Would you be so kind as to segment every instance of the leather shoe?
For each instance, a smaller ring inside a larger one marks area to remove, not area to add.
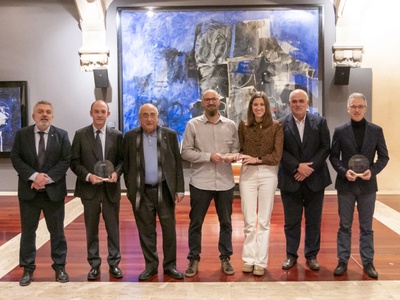
[[[95,280],[99,278],[100,276],[100,268],[98,267],[92,267],[88,274],[87,279],[90,280]]]
[[[184,278],[184,277],[183,273],[179,272],[177,269],[173,268],[169,269],[164,270],[164,274],[166,274],[174,279],[179,280]]]
[[[109,271],[110,275],[115,278],[122,278],[123,276],[122,270],[118,267],[120,266],[110,266]]]
[[[23,276],[21,278],[19,282],[19,285],[22,286],[28,286],[33,280],[33,271],[25,270],[24,271]]]
[[[335,276],[342,276],[347,269],[347,264],[343,262],[339,261],[338,264],[333,273],[334,273]]]
[[[369,277],[374,278],[378,278],[378,274],[372,262],[365,264],[364,266],[364,270],[367,274]]]
[[[142,281],[149,279],[158,273],[157,269],[145,269],[139,276],[139,280]]]
[[[55,275],[55,279],[57,282],[64,283],[69,282],[69,275],[66,273],[65,268],[61,268],[57,270],[56,271]]]
[[[320,269],[320,265],[319,264],[315,258],[311,259],[306,259],[306,264],[311,270],[318,271]]]
[[[297,262],[297,259],[290,257],[288,258],[283,262],[282,267],[283,270],[288,270],[294,266]]]

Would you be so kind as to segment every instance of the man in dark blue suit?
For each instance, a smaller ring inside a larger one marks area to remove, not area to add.
[[[67,132],[51,125],[53,118],[53,108],[51,103],[46,101],[38,101],[34,107],[32,117],[36,124],[20,129],[16,134],[11,153],[11,161],[19,176],[18,187],[18,195],[20,208],[21,226],[20,257],[20,267],[25,268],[19,284],[25,286],[29,285],[33,279],[33,274],[36,267],[35,263],[36,251],[36,231],[38,227],[41,212],[43,212],[47,227],[50,233],[52,266],[55,271],[55,279],[59,282],[69,282],[69,277],[65,270],[67,250],[67,244],[64,232],[64,222],[65,210],[64,199],[67,194],[66,183],[66,173],[69,167],[71,154],[71,147]]]
[[[331,182],[330,176],[326,161],[330,150],[330,135],[326,120],[322,117],[308,113],[309,98],[306,92],[300,89],[296,89],[289,95],[289,105],[292,113],[279,120],[284,128],[284,147],[278,175],[278,187],[280,191],[283,204],[285,222],[284,227],[286,239],[286,254],[287,258],[282,265],[282,269],[287,270],[293,267],[297,262],[300,241],[303,210],[305,218],[305,243],[304,252],[307,266],[312,270],[319,270],[320,266],[317,260],[317,255],[320,249],[320,231],[324,194],[325,189]]]
[[[377,176],[383,169],[387,165],[389,158],[382,128],[367,121],[364,117],[367,107],[367,102],[365,96],[359,93],[354,93],[349,96],[347,104],[350,121],[336,128],[334,132],[330,160],[333,167],[337,172],[337,176],[335,186],[338,196],[338,209],[340,220],[340,224],[337,236],[337,253],[339,261],[338,265],[334,271],[334,275],[339,276],[343,275],[347,269],[347,265],[351,252],[351,233],[354,210],[356,202],[358,212],[360,232],[360,254],[364,270],[369,277],[373,278],[377,278],[378,274],[373,264],[374,252],[372,223],[375,205],[377,186]],[[365,156],[369,162],[367,170],[358,175],[353,170],[349,169],[349,159],[356,154]]]
[[[158,216],[162,229],[164,259],[163,264],[164,273],[175,279],[182,280],[184,275],[176,269],[176,233],[175,202],[180,202],[184,196],[184,179],[180,152],[176,132],[168,128],[158,126],[158,110],[153,104],[144,104],[139,111],[139,118],[141,126],[126,132],[124,139],[124,177],[127,189],[127,196],[132,205],[139,233],[141,247],[145,260],[146,268],[139,276],[139,280],[145,280],[149,279],[158,273],[159,260],[157,250],[156,215]]]
[[[104,220],[107,233],[108,251],[107,261],[109,265],[109,274],[115,278],[123,278],[123,273],[119,266],[121,258],[120,249],[119,217],[120,205],[120,177],[123,172],[122,133],[116,129],[106,126],[106,121],[110,114],[108,104],[102,100],[97,100],[91,104],[90,115],[94,123],[77,131],[75,134],[72,145],[71,169],[77,176],[75,191],[75,196],[80,197],[84,208],[84,213],[87,243],[87,259],[91,267],[87,277],[90,280],[97,280],[100,276],[100,272],[101,258],[99,254],[99,230],[100,214],[102,214]],[[113,164],[114,169],[107,181],[102,177],[95,174],[95,164],[100,161],[108,161]],[[96,139],[97,135],[99,140],[100,145],[96,146]]]

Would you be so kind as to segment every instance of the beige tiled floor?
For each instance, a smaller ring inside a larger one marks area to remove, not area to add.
[[[132,299],[139,300],[200,299],[209,300],[213,299],[236,300],[265,299],[324,299],[350,299],[354,300],[363,299],[400,299],[400,281],[356,281],[342,282],[295,282],[247,283],[243,282],[227,283],[125,283],[100,282],[88,283],[87,282],[62,284],[53,282],[33,282],[30,286],[22,288],[15,282],[0,282],[0,299],[42,299],[55,299],[59,300],[68,299],[111,299],[115,300]]]
[[[297,299],[301,300],[310,299],[349,299],[353,300],[380,299],[400,299],[400,280],[365,280],[363,281],[302,281],[290,282],[286,281],[270,282],[209,282],[205,283],[199,282],[71,282],[63,284],[54,282],[34,282],[26,287],[20,287],[18,282],[0,282],[0,300],[25,299],[29,300],[40,299],[68,299],[72,300],[85,299],[131,299],[138,300],[143,299],[156,300],[183,299],[187,300],[194,299],[210,300],[215,299],[238,300],[267,299]],[[18,236],[0,247],[0,278],[6,274],[19,263],[16,249],[19,243]],[[377,202],[375,217],[381,222],[400,235],[399,213]],[[69,219],[66,219],[66,225],[83,212],[79,200],[74,198],[67,206]],[[48,238],[44,225],[41,223],[41,235],[44,241],[38,241],[39,245],[43,244]]]

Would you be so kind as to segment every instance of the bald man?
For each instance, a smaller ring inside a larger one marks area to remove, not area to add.
[[[110,115],[108,104],[102,100],[97,100],[92,103],[90,111],[90,115],[92,119],[92,124],[81,129],[76,132],[73,140],[72,147],[71,170],[77,175],[76,186],[74,195],[81,198],[84,209],[84,213],[87,242],[87,259],[91,267],[87,277],[88,280],[97,280],[100,276],[100,266],[102,261],[99,252],[99,230],[100,214],[102,214],[107,232],[108,252],[107,261],[109,265],[109,272],[112,277],[117,278],[122,278],[123,274],[119,266],[121,258],[120,249],[119,217],[120,205],[120,177],[123,173],[122,150],[122,133],[116,129],[106,126],[107,119]],[[105,160],[109,161],[114,165],[114,170],[107,180],[95,173],[95,166],[98,161],[103,161]],[[99,137],[101,146],[96,147],[96,137]]]
[[[176,234],[175,203],[181,201],[184,196],[184,178],[177,134],[174,130],[158,125],[159,112],[153,104],[144,104],[139,111],[140,127],[134,129],[127,132],[124,138],[124,176],[127,189],[127,195],[130,202],[131,202],[139,233],[141,246],[145,261],[146,268],[139,276],[139,281],[148,280],[158,273],[159,260],[157,251],[156,214],[158,216],[162,229],[164,259],[163,264],[164,273],[173,278],[179,280],[183,279],[183,274],[176,269]]]

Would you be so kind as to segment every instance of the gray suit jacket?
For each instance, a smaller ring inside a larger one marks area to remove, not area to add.
[[[99,185],[94,185],[86,181],[86,177],[90,173],[94,174],[94,166],[101,158],[96,157],[95,144],[95,140],[93,126],[91,125],[76,131],[72,144],[71,169],[77,176],[75,191],[74,195],[86,199],[91,199],[95,196],[97,189],[102,187]],[[123,174],[122,133],[118,130],[106,127],[105,154],[105,159],[112,162],[119,178],[117,183],[104,183],[106,187],[107,195],[112,202],[116,202],[120,200],[120,194],[121,190],[120,185],[120,176]]]
[[[45,173],[55,182],[50,184],[46,185],[46,190],[49,197],[52,201],[63,201],[67,194],[66,183],[66,173],[69,167],[71,155],[71,145],[68,137],[68,133],[64,130],[50,125],[45,156],[45,161],[41,171]],[[29,179],[35,172],[39,172],[35,141],[34,125],[22,128],[18,131],[15,137],[11,153],[11,159],[13,166],[17,172],[19,177],[18,184],[18,195],[21,200],[30,200],[34,198],[37,192],[35,189],[31,189],[31,182]]]
[[[140,195],[144,193],[144,158],[142,142],[143,132],[142,128],[139,127],[127,132],[124,137],[124,178],[128,190],[127,195],[132,204],[135,204],[136,194],[139,188]],[[172,199],[175,199],[175,193],[184,193],[184,181],[181,157],[176,133],[174,130],[164,127],[159,127],[161,134],[160,148],[162,170],[170,192]],[[138,148],[140,152],[140,165],[138,165],[136,152]],[[140,186],[137,186],[137,172],[140,172]],[[139,146],[137,144],[139,134]]]
[[[330,160],[333,167],[337,172],[335,187],[338,191],[354,191],[356,183],[363,193],[372,193],[377,191],[377,182],[376,175],[380,173],[387,164],[389,160],[388,152],[385,141],[382,128],[370,122],[366,122],[366,125],[363,144],[360,153],[357,149],[357,145],[350,121],[335,129],[332,142],[332,148],[330,156]],[[358,179],[354,182],[348,181],[345,175],[348,169],[348,163],[351,157],[356,154],[360,154],[366,156],[370,162],[371,180],[366,180]],[[377,158],[375,162],[375,154],[377,154]]]
[[[279,120],[283,126],[284,132],[284,145],[283,154],[279,169],[278,178],[278,188],[284,191],[293,192],[297,191],[301,187],[301,182],[294,180],[294,174],[300,162],[313,162],[311,166],[315,171],[303,181],[313,191],[319,191],[332,183],[326,161],[330,151],[330,135],[326,120],[320,116],[307,113],[303,137],[303,142],[301,142],[299,133],[292,114],[287,115]]]

